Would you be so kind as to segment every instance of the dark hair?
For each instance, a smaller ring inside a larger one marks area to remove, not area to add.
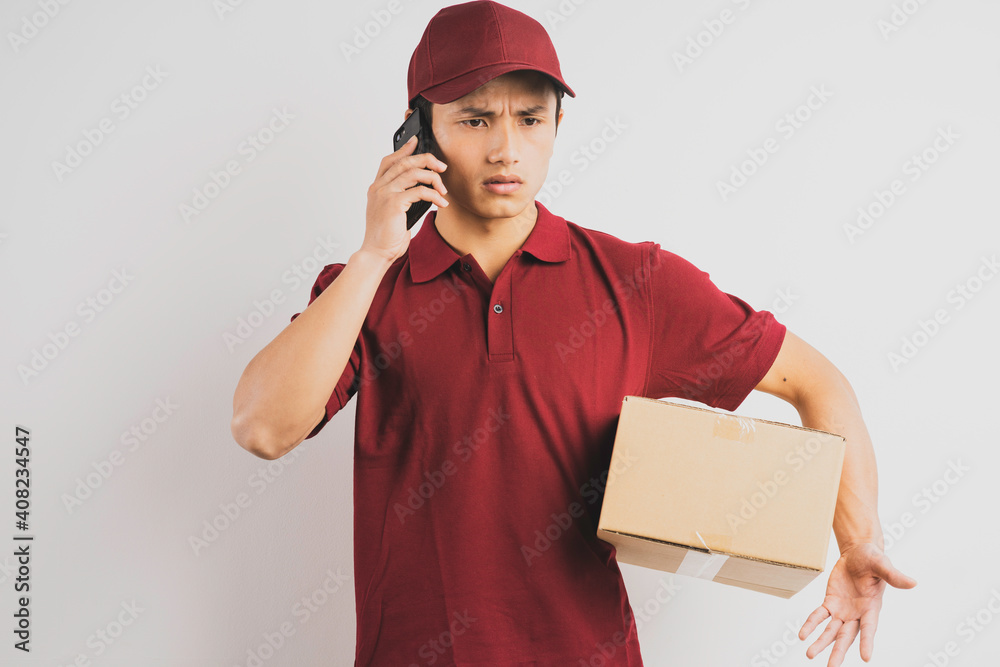
[[[421,95],[418,95],[411,106],[411,108],[415,109],[419,108],[423,117],[429,125],[432,123],[432,103]],[[558,134],[558,119],[561,106],[561,100],[565,93],[555,82],[552,78],[546,75],[546,80],[550,82],[556,93],[555,122],[556,126],[555,133]],[[438,153],[436,144],[433,140],[433,135],[429,132],[434,145],[432,151],[436,156],[440,158]]]

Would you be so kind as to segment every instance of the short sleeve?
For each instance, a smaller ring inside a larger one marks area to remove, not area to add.
[[[333,416],[345,406],[356,393],[360,384],[360,369],[362,354],[362,338],[360,332],[343,373],[337,383],[327,403],[324,416],[305,439],[311,438],[317,434]],[[311,294],[307,307],[333,282],[345,267],[344,263],[338,263],[325,266],[318,276],[312,288]],[[302,312],[291,315],[290,322],[294,321]]]
[[[653,398],[676,397],[697,401],[716,408],[734,411],[763,378],[774,362],[783,341],[786,328],[767,310],[756,311],[744,301],[719,289],[710,279],[708,274],[677,255],[661,249],[658,243],[649,242],[648,273],[650,277],[648,294],[652,337],[645,395]]]

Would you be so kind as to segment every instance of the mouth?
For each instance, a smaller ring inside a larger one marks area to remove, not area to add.
[[[488,185],[491,184],[499,184],[516,183],[521,184],[522,182],[521,178],[516,175],[513,174],[509,175],[500,175],[487,179],[484,183]]]
[[[520,177],[513,175],[500,175],[487,179],[484,183],[484,187],[491,192],[498,194],[511,194],[518,190],[522,184]]]

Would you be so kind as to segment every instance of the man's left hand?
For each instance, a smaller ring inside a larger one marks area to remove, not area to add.
[[[871,658],[874,639],[885,583],[904,589],[914,588],[917,582],[894,567],[880,547],[871,543],[859,543],[845,548],[830,574],[825,598],[821,606],[812,612],[800,630],[798,637],[804,641],[825,618],[831,619],[823,632],[807,650],[806,657],[812,659],[836,639],[827,667],[837,667],[841,665],[850,646],[861,630],[860,657],[867,663]]]

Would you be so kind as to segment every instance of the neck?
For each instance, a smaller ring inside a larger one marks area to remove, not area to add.
[[[502,267],[514,252],[522,246],[532,231],[537,220],[538,210],[534,202],[527,206],[518,214],[509,218],[484,218],[465,211],[453,211],[452,208],[458,208],[454,203],[446,209],[437,209],[434,222],[438,232],[449,246],[461,255],[472,254],[481,266]]]

